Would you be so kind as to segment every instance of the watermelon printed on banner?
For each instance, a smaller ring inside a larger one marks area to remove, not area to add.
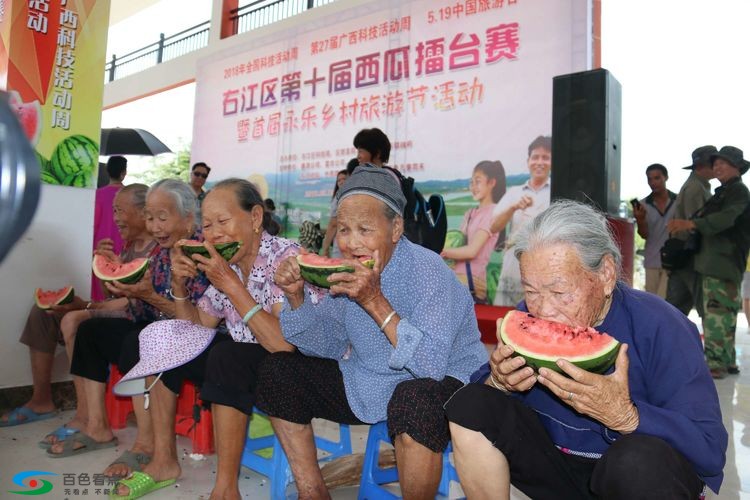
[[[51,167],[50,172],[59,180],[62,185],[85,187],[89,185],[94,172],[98,166],[99,148],[98,144],[84,135],[74,135],[66,138],[58,144],[53,153],[50,162]]]

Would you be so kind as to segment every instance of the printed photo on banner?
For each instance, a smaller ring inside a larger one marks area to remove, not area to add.
[[[546,14],[541,17],[530,0],[479,1],[402,1],[394,10],[374,0],[315,19],[307,31],[278,30],[240,50],[236,48],[199,60],[192,159],[211,163],[213,183],[227,177],[260,179],[268,197],[273,199],[283,235],[297,239],[303,222],[318,226],[329,255],[335,255],[332,238],[325,238],[331,214],[331,200],[337,176],[357,153],[352,140],[361,129],[381,128],[392,145],[387,165],[416,180],[415,186],[426,198],[434,192],[443,195],[449,220],[444,255],[458,277],[471,289],[476,302],[515,305],[519,289],[517,263],[512,255],[512,237],[516,228],[542,205],[543,191],[536,193],[536,160],[528,149],[538,137],[550,139],[553,77],[590,68],[591,40],[577,34],[587,31],[588,3],[584,0],[554,0],[545,4]],[[549,180],[551,162],[547,153],[546,167]]]

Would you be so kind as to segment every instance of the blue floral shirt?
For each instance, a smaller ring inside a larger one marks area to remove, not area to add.
[[[167,299],[172,300],[168,293],[171,286],[171,270],[170,249],[158,247],[158,252],[150,258],[150,269],[153,287],[157,294]],[[160,319],[165,319],[157,307],[139,299],[131,299],[128,308],[130,318],[135,321],[154,321]],[[209,283],[204,273],[199,273],[197,277],[188,279],[186,285],[191,302],[196,303],[207,289]],[[201,234],[195,234],[189,239],[202,240]]]
[[[281,316],[281,325],[285,338],[304,354],[337,360],[342,373],[348,402],[354,414],[363,422],[373,423],[385,420],[387,405],[397,385],[402,381],[420,378],[442,379],[449,376],[466,383],[472,373],[488,360],[488,355],[481,341],[471,295],[437,254],[402,237],[381,275],[381,290],[401,319],[397,327],[397,344],[394,348],[370,315],[349,297],[326,295],[317,306],[309,299],[294,311],[286,304]]]

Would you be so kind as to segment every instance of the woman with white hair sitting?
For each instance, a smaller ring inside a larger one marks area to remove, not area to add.
[[[716,390],[705,363],[697,328],[679,311],[656,296],[633,289],[618,279],[620,252],[609,231],[604,216],[589,206],[567,200],[554,203],[519,232],[514,252],[519,259],[525,300],[520,306],[538,318],[606,332],[622,343],[613,369],[602,375],[588,372],[561,358],[555,362],[564,375],[543,367],[536,372],[507,345],[499,344],[488,363],[472,377],[476,382],[458,391],[446,405],[458,475],[468,499],[508,499],[511,483],[533,499],[584,498],[629,499],[698,498],[705,484],[717,493],[722,482],[727,440]]]

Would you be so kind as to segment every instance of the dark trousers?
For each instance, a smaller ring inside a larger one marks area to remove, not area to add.
[[[124,374],[135,366],[139,359],[138,333],[147,326],[149,322],[135,322],[122,318],[92,318],[81,323],[77,331],[71,365],[71,374],[99,382],[105,383],[108,377],[110,364],[117,364],[120,372]]]
[[[258,408],[271,416],[295,423],[308,424],[314,418],[322,418],[335,422],[349,424],[363,424],[352,411],[347,400],[342,374],[335,360],[308,357],[295,353],[275,353],[266,357],[261,367],[257,401]],[[462,384],[458,379],[446,377],[440,381],[426,378],[402,381],[396,387],[387,405],[387,421],[389,437],[393,440],[398,434],[406,433],[414,440],[435,452],[443,452],[449,441],[449,431],[442,407],[445,402]]]
[[[261,363],[269,353],[258,343],[222,342],[210,349],[205,370],[205,377],[200,394],[203,400],[212,403],[232,407],[248,415],[252,414],[258,380],[258,371]]]
[[[628,499],[697,499],[703,488],[702,482],[689,462],[678,452],[663,440],[652,436],[632,434],[621,437],[611,445],[600,459],[591,459],[563,453],[553,444],[535,412],[518,400],[486,385],[480,384],[469,384],[457,392],[445,406],[448,420],[468,429],[482,433],[508,460],[513,485],[533,499],[593,499],[600,498],[609,500]]]
[[[687,316],[690,313],[691,309],[695,307],[699,315],[703,318],[703,309],[701,289],[702,288],[700,275],[692,269],[692,262],[690,268],[680,269],[671,271],[669,275],[667,288],[666,301],[674,306]]]

